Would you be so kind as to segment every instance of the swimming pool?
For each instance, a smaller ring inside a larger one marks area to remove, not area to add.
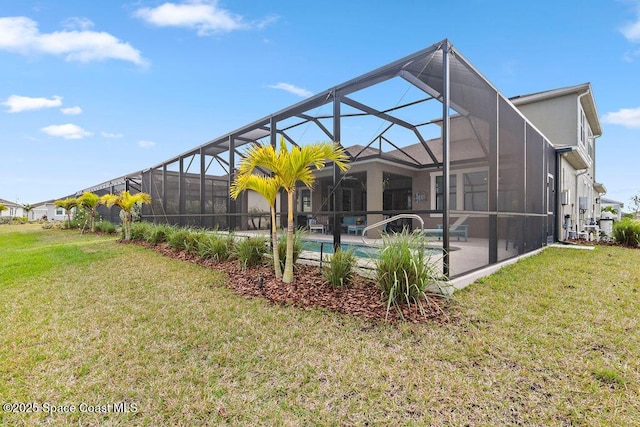
[[[352,250],[356,257],[372,259],[377,259],[381,248],[376,246],[370,246],[352,243],[342,243],[341,246],[342,250]],[[302,249],[304,251],[326,254],[333,254],[334,252],[333,242],[329,241],[307,240],[303,240]],[[428,246],[425,249],[425,255],[430,256],[437,256],[442,255],[442,248],[438,247]],[[457,250],[460,248],[450,247],[451,252]]]
[[[353,251],[354,255],[361,258],[370,258],[374,259],[378,257],[379,248],[374,246],[368,246],[350,243],[341,243],[341,250],[349,250]],[[333,254],[334,252],[333,242],[329,241],[324,241],[304,240],[301,248],[305,251],[327,254]]]

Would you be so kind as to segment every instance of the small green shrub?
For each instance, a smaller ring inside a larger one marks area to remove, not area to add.
[[[617,243],[630,247],[637,247],[640,243],[640,221],[626,218],[625,218],[620,221],[616,222],[613,227],[613,236]]]
[[[234,253],[243,269],[258,265],[262,262],[264,256],[267,251],[267,242],[265,238],[261,237],[252,237],[239,241],[235,246]]]
[[[150,227],[144,237],[147,242],[154,245],[165,242],[168,235],[172,232],[173,228],[171,225],[165,224],[156,224],[152,227]]]
[[[188,253],[193,254],[198,254],[200,242],[207,237],[204,231],[192,229],[190,229],[188,233],[185,237],[184,248]]]
[[[101,220],[103,221],[97,222],[95,227],[97,231],[105,233],[112,234],[116,232],[116,226],[112,223],[111,222],[106,220]]]
[[[90,228],[90,217],[86,209],[77,208],[70,222],[65,221],[63,225],[63,229],[85,229],[85,230]]]
[[[185,243],[190,231],[189,229],[181,227],[173,227],[170,231],[166,237],[166,241],[169,247],[177,251],[185,250],[186,248]]]
[[[230,258],[233,250],[234,244],[233,236],[223,236],[216,234],[208,234],[199,242],[198,253],[199,256],[206,259],[213,259],[216,261],[224,261]]]
[[[402,303],[409,305],[416,304],[420,310],[424,312],[422,301],[428,299],[427,288],[431,285],[439,282],[440,275],[436,265],[430,258],[425,257],[423,236],[412,234],[406,230],[391,236],[383,236],[383,245],[376,263],[376,279],[387,301],[387,312],[392,305],[397,306]]]
[[[136,241],[140,241],[145,240],[145,237],[148,232],[154,225],[148,222],[136,222],[131,224],[131,240]]]
[[[12,217],[8,216],[4,216],[6,217],[0,217],[0,224],[10,224],[12,221]]]
[[[303,228],[299,228],[294,231],[293,248],[293,263],[295,267],[298,258],[302,250],[303,239],[306,234],[305,230]],[[280,262],[281,268],[284,271],[286,260],[286,246],[287,236],[288,235],[284,234],[279,237],[278,242],[278,254]]]
[[[28,222],[28,218],[26,217],[13,217],[12,222],[14,224],[25,224]]]
[[[61,221],[47,221],[42,224],[42,228],[45,229],[58,229],[58,230],[63,228],[65,222]]]
[[[329,260],[328,255],[325,259],[326,264],[323,270],[324,278],[334,287],[339,287],[341,288],[349,286],[353,277],[353,269],[355,266],[356,258],[353,252],[349,250],[337,250]]]

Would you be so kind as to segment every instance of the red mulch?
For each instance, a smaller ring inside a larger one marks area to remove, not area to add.
[[[439,298],[430,298],[422,303],[425,312],[421,312],[415,304],[401,306],[402,316],[394,306],[387,312],[386,304],[377,285],[371,281],[356,275],[351,286],[341,289],[335,288],[325,281],[318,266],[296,265],[293,282],[288,284],[276,280],[273,268],[266,265],[242,270],[237,260],[218,262],[204,259],[184,251],[174,251],[165,244],[155,246],[142,242],[135,242],[169,257],[195,263],[208,268],[225,272],[228,278],[226,285],[238,294],[248,298],[256,297],[263,298],[274,304],[291,305],[305,309],[321,308],[349,315],[358,316],[377,322],[390,322],[403,321],[417,323],[432,321],[443,323],[450,320],[447,310],[447,301]],[[260,285],[260,278],[262,278],[262,289]]]

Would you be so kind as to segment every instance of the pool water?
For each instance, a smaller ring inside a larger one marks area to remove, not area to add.
[[[349,243],[342,243],[340,247],[344,250],[351,250],[356,257],[362,258],[377,259],[379,254],[380,248],[375,246],[371,246]],[[334,254],[333,242],[329,241],[322,241],[304,240],[302,246],[302,250],[305,251],[320,253],[322,246],[322,254]],[[442,249],[437,247],[425,247],[425,256],[435,256],[442,255]],[[450,247],[450,251],[458,250],[459,248]]]
[[[341,250],[351,250],[356,257],[365,258],[370,258],[374,259],[378,257],[379,248],[375,247],[346,243],[341,243]],[[333,243],[328,241],[327,242],[304,240],[301,248],[305,251],[315,252],[320,253],[322,247],[323,254],[333,254],[334,250]]]

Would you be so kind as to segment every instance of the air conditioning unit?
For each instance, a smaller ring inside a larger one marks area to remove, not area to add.
[[[570,203],[570,191],[568,190],[563,190],[561,193],[561,204],[564,205],[569,205]]]
[[[588,197],[579,197],[579,209],[584,211],[588,210]]]

